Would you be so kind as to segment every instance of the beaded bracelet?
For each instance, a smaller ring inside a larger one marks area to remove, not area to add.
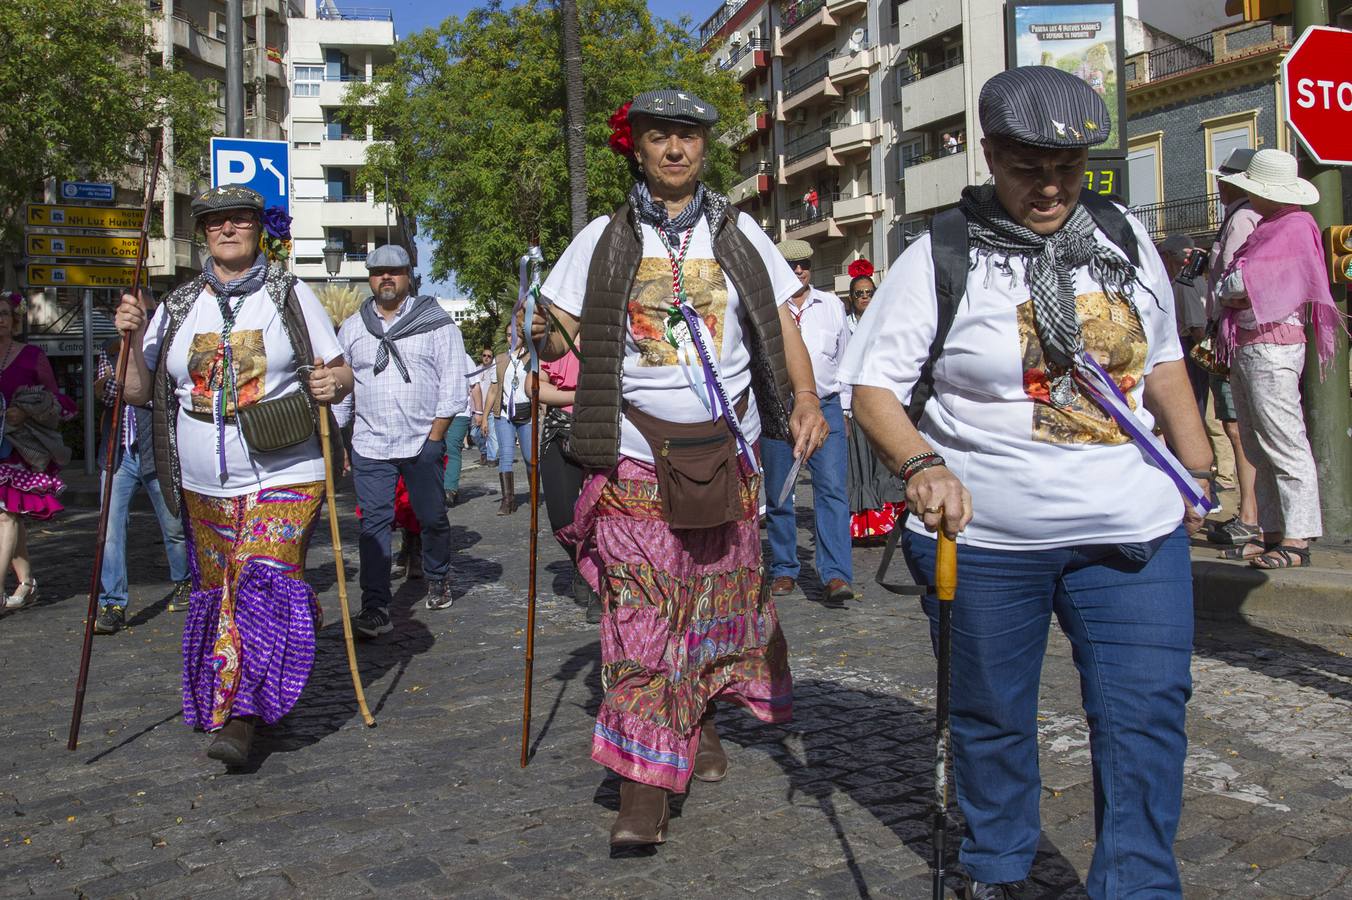
[[[909,482],[915,476],[928,469],[945,466],[946,464],[944,460],[936,455],[934,458],[924,460],[916,464],[909,469],[902,473],[901,478],[903,486]]]
[[[938,454],[932,451],[929,451],[924,453],[918,454],[908,459],[899,466],[897,471],[900,476],[904,478],[904,473],[913,465],[928,459],[938,458]]]

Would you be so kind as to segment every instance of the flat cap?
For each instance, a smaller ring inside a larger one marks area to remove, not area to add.
[[[191,201],[190,210],[194,218],[212,212],[241,209],[255,210],[261,214],[264,208],[264,199],[259,193],[242,185],[230,184],[214,187],[197,196]]]
[[[985,135],[1003,137],[1037,147],[1064,149],[1087,147],[1101,143],[1110,137],[1112,127],[1108,107],[1097,91],[1081,79],[1060,69],[1048,66],[1025,66],[1006,70],[989,79],[981,90],[978,107],[980,124]]]
[[[1244,172],[1257,151],[1253,149],[1236,147],[1232,149],[1221,164],[1217,168],[1208,170],[1208,174],[1219,176]]]
[[[1162,253],[1177,255],[1195,248],[1195,242],[1190,236],[1179,233],[1174,233],[1166,237],[1161,243],[1159,248]]]
[[[670,89],[643,93],[634,98],[627,117],[631,122],[637,115],[682,122],[710,127],[718,122],[719,116],[715,107],[691,93]]]
[[[389,244],[379,247],[370,253],[366,260],[367,271],[379,269],[411,268],[410,256],[405,248],[399,245]]]
[[[787,239],[778,243],[777,247],[786,260],[791,262],[810,259],[813,254],[812,246],[805,241],[796,239]]]

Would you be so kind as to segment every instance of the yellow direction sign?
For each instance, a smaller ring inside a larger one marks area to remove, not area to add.
[[[40,204],[29,204],[26,224],[30,226],[122,230],[140,230],[144,210],[132,208],[109,208]]]
[[[52,265],[30,264],[27,268],[27,284],[31,286],[122,288],[130,286],[135,270],[133,266],[101,265]],[[148,281],[147,272],[142,270],[142,284]]]
[[[141,244],[136,237],[95,237],[37,234],[29,233],[26,237],[26,249],[29,256],[67,258],[109,258],[135,261]]]

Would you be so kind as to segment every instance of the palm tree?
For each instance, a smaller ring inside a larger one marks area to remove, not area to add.
[[[563,56],[565,83],[565,136],[569,182],[569,192],[571,219],[571,230],[574,237],[586,226],[588,220],[587,197],[587,180],[585,150],[585,116],[581,45],[577,4],[576,0],[558,0],[563,44]]]

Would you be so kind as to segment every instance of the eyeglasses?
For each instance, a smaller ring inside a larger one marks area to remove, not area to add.
[[[851,295],[853,298],[860,299],[871,298],[874,294],[876,290],[867,290],[860,289],[851,291]]]
[[[204,218],[202,222],[204,229],[208,231],[220,231],[228,221],[237,229],[243,229],[256,227],[259,221],[256,213],[247,211],[241,211],[217,215]]]
[[[811,270],[811,260],[797,260],[790,264],[792,269],[796,271],[800,269],[805,270]]]
[[[394,268],[374,268],[368,270],[369,277],[382,277],[386,275],[397,276],[407,273],[403,267],[396,267]]]

